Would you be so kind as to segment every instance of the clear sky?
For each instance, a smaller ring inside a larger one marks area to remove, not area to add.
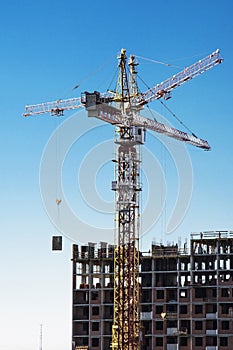
[[[231,0],[159,1],[78,1],[70,0],[38,1],[1,1],[0,10],[0,53],[1,101],[0,105],[1,125],[1,230],[0,277],[1,285],[0,312],[0,350],[35,350],[39,348],[39,325],[43,323],[43,349],[48,350],[71,349],[71,250],[72,240],[65,238],[63,253],[51,252],[51,236],[59,233],[48,217],[42,202],[39,181],[41,158],[50,136],[62,122],[47,115],[31,118],[22,118],[25,105],[78,96],[82,91],[107,90],[115,73],[117,65],[116,57],[123,46],[128,52],[149,59],[171,63],[170,67],[138,58],[140,77],[151,87],[219,48],[225,62],[174,91],[167,104],[193,132],[210,143],[212,150],[208,153],[188,146],[193,174],[193,192],[189,207],[180,225],[168,236],[166,227],[177,197],[181,165],[177,166],[178,158],[172,158],[171,151],[166,151],[152,135],[148,135],[147,152],[143,157],[145,164],[149,155],[159,176],[145,165],[144,184],[144,204],[152,190],[156,203],[162,207],[164,197],[160,185],[166,184],[166,204],[161,216],[153,226],[143,237],[143,244],[148,248],[152,240],[177,241],[181,236],[183,241],[192,232],[211,230],[233,230],[233,190],[232,175],[233,171],[232,152],[233,147],[232,86],[233,68],[232,64],[233,4]],[[63,187],[66,198],[78,216],[99,228],[111,227],[113,217],[111,213],[113,194],[109,189],[113,177],[113,166],[110,161],[101,159],[101,146],[109,157],[114,156],[112,127],[98,126],[93,119],[94,130],[90,130],[92,121],[85,121],[85,115],[77,115],[76,128],[87,132],[71,148],[64,163]],[[94,151],[98,152],[101,164],[96,164],[96,184],[91,183],[102,198],[102,213],[88,207],[86,196],[91,195],[85,179],[89,182],[90,159],[95,161]],[[101,241],[109,237],[104,234],[92,234],[77,225],[76,242]],[[151,108],[161,114],[176,127],[181,127],[158,102],[151,103]],[[55,185],[57,180],[51,165],[46,175],[51,184]],[[58,145],[51,158],[55,165],[61,155]],[[83,172],[78,179],[79,166],[82,160]],[[69,112],[62,120],[68,120],[74,113]],[[76,84],[80,84],[79,89],[71,90]],[[64,142],[62,133],[59,142]],[[62,204],[58,215],[62,215]],[[56,192],[53,199],[55,204]]]

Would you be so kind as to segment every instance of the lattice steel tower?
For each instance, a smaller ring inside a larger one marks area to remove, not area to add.
[[[119,69],[118,82],[116,92],[116,101],[119,103],[122,114],[124,114],[126,120],[124,126],[120,126],[116,131],[115,144],[117,149],[115,163],[115,171],[116,177],[112,187],[116,191],[115,206],[115,251],[114,258],[115,262],[114,273],[114,319],[112,331],[112,349],[139,349],[140,329],[139,296],[139,249],[140,193],[141,189],[140,182],[140,154],[139,145],[143,142],[144,132],[143,128],[139,127],[131,126],[130,120],[134,111],[139,109],[134,102],[134,98],[138,93],[134,56],[130,56],[130,74],[128,79],[126,67],[126,54],[123,48],[119,59]]]

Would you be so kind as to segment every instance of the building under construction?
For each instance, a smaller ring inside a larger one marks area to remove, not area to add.
[[[149,252],[140,252],[140,335],[141,349],[146,350],[156,349],[161,350],[193,349],[202,350],[232,349],[233,345],[233,232],[220,231],[216,232],[205,232],[191,235],[189,248],[185,243],[182,248],[175,244],[164,245],[153,243]],[[74,347],[81,349],[111,350],[114,303],[114,246],[101,242],[100,244],[90,243],[85,246],[73,245],[73,329],[72,334]]]

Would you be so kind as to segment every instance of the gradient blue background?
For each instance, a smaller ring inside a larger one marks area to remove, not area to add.
[[[0,105],[1,127],[0,147],[1,157],[1,199],[0,274],[0,350],[30,350],[39,348],[39,325],[43,322],[43,350],[59,350],[70,349],[71,342],[71,241],[65,240],[64,251],[60,253],[51,253],[51,236],[57,233],[46,214],[41,201],[39,185],[39,174],[40,160],[47,140],[58,124],[48,116],[24,119],[21,115],[24,110],[24,105],[80,95],[81,91],[106,90],[116,69],[116,56],[123,46],[130,53],[183,67],[187,66],[220,47],[224,63],[174,91],[173,97],[167,104],[198,136],[208,140],[212,147],[211,153],[189,148],[194,174],[194,189],[191,204],[182,224],[167,240],[189,237],[190,232],[204,230],[232,230],[233,188],[232,180],[233,166],[232,158],[233,140],[232,135],[233,127],[232,108],[233,4],[231,0],[159,1],[86,1],[38,1],[1,1],[0,8],[0,82],[1,86]],[[149,86],[160,82],[178,72],[181,68],[169,67],[140,61],[139,72]],[[159,237],[165,224],[161,223],[147,237],[148,242]],[[157,100],[151,107],[169,117]],[[101,240],[100,237],[87,237],[80,232],[80,241]],[[176,189],[171,184],[168,194],[174,202]],[[108,184],[103,190],[103,196],[112,196]],[[72,87],[81,81],[80,90],[72,91]],[[104,64],[103,72],[97,68]]]

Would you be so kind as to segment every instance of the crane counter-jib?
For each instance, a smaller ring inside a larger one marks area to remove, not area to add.
[[[41,114],[52,113],[56,114],[56,112],[61,112],[65,110],[75,109],[83,107],[83,105],[81,102],[81,98],[69,98],[71,99],[53,101],[51,102],[46,102],[44,103],[25,106],[25,113],[22,115],[26,117],[28,116]]]

